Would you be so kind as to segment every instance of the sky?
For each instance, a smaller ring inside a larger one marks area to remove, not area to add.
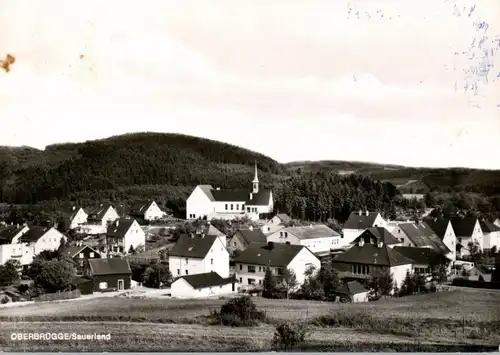
[[[475,168],[500,169],[500,67],[498,62],[500,43],[500,1],[418,0],[336,0],[153,0],[135,1],[0,0],[0,60],[8,54],[16,57],[8,72],[0,69],[0,145],[43,147],[54,143],[79,142],[132,132],[174,132],[204,137],[234,144],[263,153],[281,162],[304,160],[358,160],[417,166],[462,166]]]

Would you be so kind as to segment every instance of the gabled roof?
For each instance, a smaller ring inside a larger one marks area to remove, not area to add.
[[[235,278],[222,278],[218,273],[214,272],[207,273],[187,275],[179,277],[179,279],[184,279],[188,283],[195,289],[200,289],[209,287],[220,286],[236,282]]]
[[[48,232],[51,228],[45,228],[37,226],[33,226],[35,227],[30,228],[27,232],[20,237],[20,241],[23,242],[35,242]]]
[[[251,264],[275,267],[287,267],[300,251],[306,247],[299,245],[295,245],[279,243],[271,243],[267,244],[252,244],[246,249],[239,254],[233,261],[237,263]]]
[[[207,255],[215,242],[218,238],[218,236],[212,235],[187,235],[185,234],[180,236],[180,237],[170,251],[169,255],[172,256],[204,259]]]
[[[143,201],[135,203],[132,207],[130,211],[130,214],[133,215],[144,216],[145,212],[150,208],[155,201],[153,200],[149,201]]]
[[[100,204],[100,206],[92,210],[88,213],[88,219],[90,220],[101,221],[105,214],[108,210],[110,208],[114,208],[111,204],[107,203],[102,203],[104,204]]]
[[[336,255],[332,261],[334,262],[339,262],[361,264],[370,265],[393,266],[413,264],[412,260],[408,259],[388,246],[384,245],[381,247],[371,244],[365,244],[361,247],[358,245],[353,246],[344,253]]]
[[[0,229],[0,244],[11,243],[14,237],[22,231],[26,226],[9,225]]]
[[[77,246],[66,248],[63,252],[62,250],[62,255],[68,256],[72,258],[74,257],[87,248],[91,250],[93,252],[100,255],[100,252],[98,252],[89,246],[88,245],[84,245],[82,246]]]
[[[427,246],[432,248],[436,251],[446,254],[451,252],[447,246],[443,242],[436,234],[428,224],[424,222],[425,223],[402,223],[398,225],[398,228],[401,228],[415,246],[419,247],[423,247]]]
[[[77,214],[81,209],[86,213],[88,213],[82,207],[78,206],[72,206],[68,208],[67,213],[66,211],[69,220],[71,221],[75,218]]]
[[[286,214],[277,214],[276,217],[278,217],[282,222],[283,223],[287,223],[293,220]]]
[[[350,281],[344,282],[336,292],[339,293],[349,295],[354,295],[367,292],[369,291],[364,288],[364,286],[359,283],[360,282],[353,280],[355,281]]]
[[[112,275],[131,274],[131,269],[129,263],[127,259],[115,258],[111,258],[107,259],[89,259],[89,264],[92,275],[96,276],[103,275]]]
[[[355,229],[357,230],[366,229],[374,226],[374,222],[379,214],[379,212],[369,212],[367,217],[365,211],[361,211],[361,215],[359,211],[357,212],[351,212],[350,216],[344,225],[344,229]]]
[[[395,246],[394,250],[402,255],[407,258],[414,261],[415,264],[424,265],[436,265],[444,263],[448,261],[444,255],[435,251],[435,250],[428,248],[409,247],[405,247]]]
[[[448,219],[442,218],[428,218],[424,220],[427,224],[436,234],[441,240],[443,240],[446,233],[446,231],[450,222]]]
[[[485,233],[489,233],[496,232],[500,231],[500,227],[487,220],[482,220],[484,221],[480,221],[480,226],[484,234]]]
[[[340,234],[325,225],[312,225],[308,226],[285,227],[284,230],[297,237],[298,239],[303,240],[320,238],[324,238],[335,237],[340,236]],[[284,231],[282,229],[279,231]]]
[[[116,237],[123,238],[130,228],[135,221],[136,220],[128,217],[124,217],[118,219],[108,226],[106,234],[106,236],[111,237]]]
[[[452,224],[455,234],[458,237],[471,237],[474,231],[474,227],[475,227],[477,221],[477,217],[452,217],[450,220]]]
[[[241,235],[244,240],[247,244],[256,243],[264,243],[268,242],[265,235],[260,229],[256,228],[252,230],[248,229],[241,229],[237,230],[235,234],[237,234]]]
[[[362,237],[365,243],[377,244],[377,243],[381,242],[387,245],[392,245],[401,243],[393,234],[383,227],[372,227],[367,229],[358,237],[352,242],[357,244]]]
[[[227,189],[213,190],[210,191],[214,201],[221,202],[243,202],[247,205],[252,206],[265,206],[269,204],[271,194],[271,190],[261,190],[257,193],[252,193],[252,198],[250,199],[251,190],[243,189]]]
[[[198,185],[198,188],[200,188],[210,200],[211,201],[215,201],[214,196],[212,194],[213,187],[210,185]]]

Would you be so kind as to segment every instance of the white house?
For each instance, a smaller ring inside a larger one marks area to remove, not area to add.
[[[284,214],[277,214],[263,225],[261,229],[264,234],[271,234],[284,227],[286,223],[290,222],[292,220],[288,215]]]
[[[216,219],[224,219],[228,220],[247,217],[253,220],[258,220],[261,215],[272,213],[274,206],[272,190],[259,189],[259,184],[257,166],[255,166],[255,176],[252,182],[252,190],[238,190],[214,188],[210,185],[198,185],[193,191],[186,201],[186,219],[190,220],[197,219],[205,219],[209,220]]]
[[[250,226],[247,228],[241,228],[237,230],[228,243],[227,247],[228,251],[232,254],[236,251],[242,251],[246,249],[250,245],[254,243],[264,244],[267,243],[266,237],[264,233],[260,229]]]
[[[342,241],[341,235],[325,225],[311,225],[307,226],[285,227],[267,236],[267,242],[281,243],[304,246],[309,248],[310,251],[314,253],[320,253],[330,251],[330,249],[336,249],[342,246],[341,239]]]
[[[130,216],[142,219],[147,221],[151,221],[159,219],[165,216],[165,212],[163,212],[153,199],[152,201],[140,202],[133,206],[130,212]]]
[[[187,275],[181,276],[174,281],[171,286],[171,296],[178,298],[205,298],[215,296],[232,294],[237,292],[237,283],[235,278],[222,278],[217,272],[210,272],[208,273]]]
[[[457,239],[452,225],[449,219],[441,218],[429,218],[424,221],[437,235],[443,242],[450,251],[448,258],[453,261],[457,260],[456,259]]]
[[[188,235],[181,235],[176,243],[169,252],[169,265],[173,278],[186,275],[201,274],[215,272],[223,278],[229,278],[229,253],[225,246],[227,244],[225,235],[216,235],[210,228]],[[214,230],[214,226],[210,226]]]
[[[7,244],[15,244],[19,242],[19,238],[29,230],[29,229],[26,224],[22,225],[16,224],[15,225],[11,224],[3,227],[0,227],[0,245]]]
[[[139,245],[145,246],[146,238],[144,230],[141,227],[136,220],[129,217],[124,217],[119,219],[118,219],[108,226],[106,234],[106,243],[108,252],[115,253],[119,253],[123,254],[128,253],[132,246],[135,250]]]
[[[387,222],[384,220],[379,212],[372,212],[359,210],[358,212],[351,212],[351,213],[343,228],[343,243],[347,245],[353,242],[361,233],[368,228],[373,227],[386,227]]]
[[[69,229],[75,229],[84,224],[87,222],[88,215],[84,210],[83,208],[75,206],[72,206],[70,210],[69,223]]]
[[[500,227],[494,224],[487,220],[482,220],[480,223],[481,230],[483,231],[483,244],[484,249],[488,250],[494,247],[494,246],[498,249],[500,246]]]
[[[244,289],[262,287],[267,267],[270,267],[272,273],[278,277],[282,274],[284,269],[292,270],[296,275],[298,286],[302,285],[305,280],[305,272],[309,267],[313,267],[317,270],[321,268],[321,263],[317,256],[313,253],[306,246],[269,242],[266,244],[255,244],[251,245],[237,256],[234,260],[235,265],[236,277],[240,285]]]
[[[89,212],[86,223],[82,224],[79,229],[82,232],[88,234],[102,234],[106,233],[108,224],[109,224],[120,218],[116,210],[110,203],[105,203],[101,204],[97,208]]]
[[[457,239],[458,247],[460,251],[460,256],[470,255],[469,243],[473,243],[477,242],[481,250],[485,249],[484,248],[484,243],[483,242],[484,236],[480,226],[479,220],[475,217],[452,217],[450,220]]]
[[[500,227],[500,218],[495,218],[492,222],[493,224],[499,227]]]

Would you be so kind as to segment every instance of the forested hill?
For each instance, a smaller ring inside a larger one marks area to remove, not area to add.
[[[0,175],[1,191],[0,200],[11,203],[35,203],[39,201],[55,198],[61,199],[80,195],[84,192],[117,190],[124,187],[142,185],[158,185],[191,186],[202,183],[215,185],[222,188],[250,186],[253,175],[254,163],[258,163],[260,178],[264,183],[275,179],[272,175],[281,175],[284,170],[279,163],[262,154],[228,144],[201,138],[176,134],[152,133],[136,133],[76,144],[61,144],[49,146],[43,151],[25,147],[19,148],[0,147]]]

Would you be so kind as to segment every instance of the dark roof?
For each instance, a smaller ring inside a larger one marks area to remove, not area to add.
[[[290,222],[292,219],[286,214],[277,214],[276,217],[277,217],[284,223]]]
[[[130,266],[127,259],[115,258],[111,258],[109,259],[89,259],[89,263],[91,272],[94,276],[102,275],[125,274],[131,274]]]
[[[209,252],[212,246],[218,237],[214,235],[206,235],[202,236],[197,234],[189,235],[184,234],[180,236],[180,237],[170,251],[169,255],[172,256],[184,257],[197,258],[204,259]]]
[[[349,295],[355,295],[361,293],[367,292],[369,290],[366,290],[358,281],[352,280],[354,281],[348,281],[343,283],[340,288],[335,291],[338,293]]]
[[[483,232],[483,233],[487,233],[496,232],[500,231],[500,227],[499,227],[496,225],[487,220],[482,220],[484,221],[480,221],[480,225]]]
[[[102,203],[104,204],[100,204],[100,206],[90,211],[88,215],[88,219],[90,220],[101,221],[105,214],[108,210],[110,208],[114,208],[111,204],[107,203]]]
[[[222,278],[218,273],[214,272],[209,273],[195,274],[182,276],[178,279],[183,279],[191,285],[195,289],[199,289],[216,286],[220,286],[236,282],[235,278]]]
[[[340,236],[340,234],[325,225],[318,224],[318,225],[301,226],[291,227],[287,227],[284,229],[298,238],[298,239],[303,240],[307,239],[324,238]]]
[[[234,262],[239,263],[261,265],[277,267],[287,267],[290,263],[302,249],[306,247],[299,245],[295,245],[279,243],[270,243],[268,244],[253,244],[243,251],[234,260]]]
[[[154,202],[153,200],[149,201],[143,201],[135,203],[130,210],[130,215],[144,216],[145,212],[149,209]]]
[[[365,211],[359,212],[351,212],[350,216],[344,225],[344,229],[359,229],[357,230],[373,227],[374,223],[376,219],[379,214],[378,212],[369,212],[367,217]]]
[[[413,264],[413,261],[405,257],[386,245],[379,248],[378,246],[371,244],[365,244],[361,247],[358,245],[353,246],[345,252],[337,255],[333,258],[332,262],[340,262],[361,264],[370,265],[393,266]]]
[[[440,253],[434,250],[429,248],[409,247],[401,247],[397,246],[393,249],[402,255],[407,258],[414,261],[415,264],[426,265],[436,265],[441,264],[447,262],[446,257]]]
[[[11,243],[13,238],[19,233],[20,233],[25,226],[10,225],[0,229],[0,241]]]
[[[428,218],[423,220],[429,225],[429,226],[436,234],[443,241],[448,225],[451,222],[447,219],[443,218]]]
[[[81,209],[83,209],[84,212],[87,212],[82,207],[78,206],[72,206],[68,208],[67,213],[68,218],[70,221],[74,219],[76,215],[79,211]]]
[[[106,234],[109,237],[118,237],[123,238],[128,231],[132,225],[134,223],[135,219],[124,217],[119,219],[118,219],[108,226]]]
[[[237,234],[241,235],[244,240],[247,244],[256,243],[266,243],[267,241],[265,234],[258,228],[254,228],[253,230],[247,229],[241,229],[237,230],[235,234]]]
[[[247,205],[254,206],[263,206],[268,205],[271,194],[271,190],[261,190],[257,193],[252,193],[252,198],[250,199],[251,190],[243,189],[211,189],[210,192],[214,200],[220,202],[243,202]],[[205,194],[207,192],[204,190]]]
[[[50,228],[45,228],[37,226],[33,226],[35,227],[30,228],[27,232],[20,237],[20,241],[23,242],[35,242],[45,234]]]
[[[458,237],[468,237],[472,236],[477,219],[476,217],[452,217],[450,220],[452,224],[455,234]]]
[[[427,246],[431,247],[435,250],[442,253],[447,254],[451,252],[449,249],[437,235],[428,224],[424,222],[425,223],[404,223],[398,224],[398,228],[402,229],[404,232],[416,247],[423,247]]]
[[[383,227],[371,227],[364,231],[360,236],[355,239],[353,243],[358,243],[361,238],[363,238],[365,243],[378,244],[376,243],[381,242],[387,245],[392,245],[401,243],[396,237]]]
[[[87,248],[96,253],[100,255],[101,254],[89,246],[87,245],[83,245],[81,246],[77,246],[66,248],[62,253],[62,255],[66,255],[71,257],[72,258],[74,257]]]

